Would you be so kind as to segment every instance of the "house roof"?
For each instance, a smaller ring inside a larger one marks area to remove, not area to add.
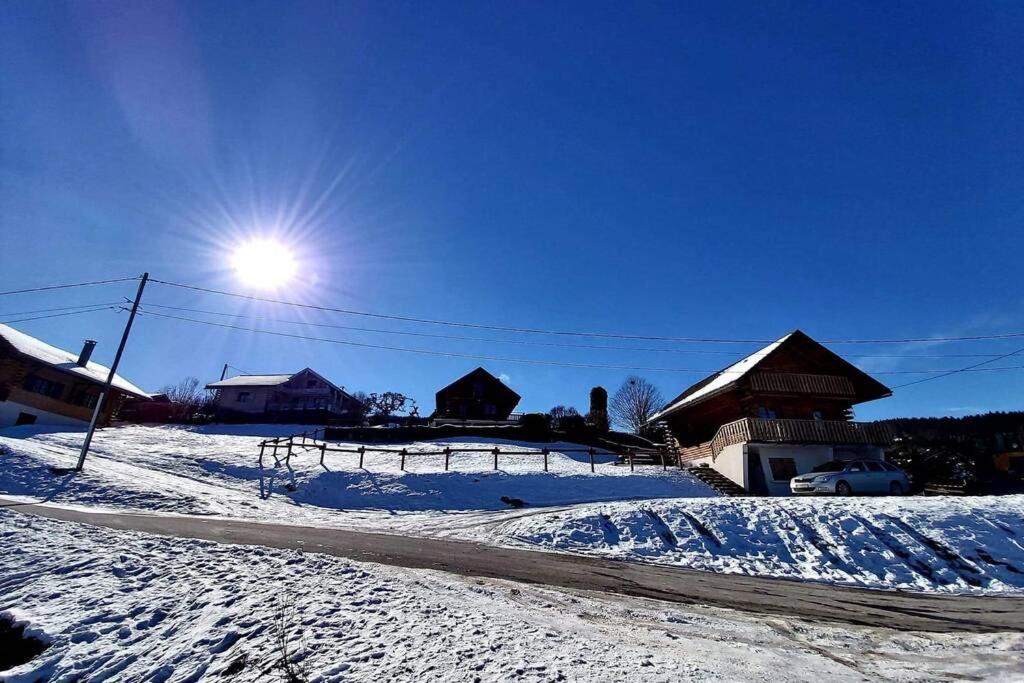
[[[848,367],[851,371],[880,387],[880,392],[876,398],[890,394],[890,390],[882,385],[858,368],[849,363],[799,330],[795,330],[731,365],[704,379],[688,388],[651,417],[648,422],[657,421],[676,411],[733,388],[736,384],[779,348],[798,339],[809,342],[833,356]]]
[[[76,364],[80,354],[65,351],[6,325],[0,324],[0,337],[11,345],[17,352],[56,369],[70,373],[99,384],[104,384],[110,371],[109,367],[90,361],[83,367]],[[116,373],[111,386],[123,392],[142,398],[148,398],[149,394]]]
[[[287,382],[298,375],[308,372],[351,399],[356,400],[353,396],[318,373],[307,367],[295,373],[289,374],[241,375],[205,385],[205,389],[216,389],[230,387],[253,387],[278,386]]]
[[[213,389],[229,387],[277,386],[285,383],[291,379],[296,373],[291,374],[253,375],[241,375],[205,385],[207,389]]]
[[[477,376],[490,381],[494,383],[512,396],[514,396],[517,400],[521,399],[520,395],[495,376],[482,367],[478,367],[472,371],[460,377],[436,392],[438,395],[450,389],[459,383],[472,377]]]

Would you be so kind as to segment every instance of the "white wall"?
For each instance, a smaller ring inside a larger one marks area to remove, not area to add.
[[[264,413],[272,387],[256,387],[227,387],[220,389],[216,404],[218,408],[233,411],[248,413]],[[250,393],[249,400],[245,402],[238,402],[238,395],[242,392]]]
[[[22,412],[38,416],[35,424],[42,425],[49,425],[81,427],[88,426],[89,422],[46,411],[12,401],[2,401],[0,405],[0,428],[14,426],[19,415]]]
[[[744,488],[748,488],[745,449],[746,443],[727,445],[714,460],[712,467],[728,478]]]
[[[831,461],[833,457],[833,447],[828,445],[800,445],[778,444],[769,445],[755,444],[749,444],[748,448],[753,449],[760,453],[761,463],[769,493],[773,495],[791,495],[790,484],[790,477],[783,480],[774,480],[772,474],[768,458],[793,458],[797,475],[809,472],[815,466]]]
[[[882,459],[884,451],[881,447],[867,446],[796,445],[786,444],[758,444],[744,443],[727,446],[713,461],[709,459],[693,462],[694,465],[706,463],[728,478],[749,491],[752,483],[748,479],[748,454],[752,452],[759,453],[766,486],[770,495],[790,495],[789,477],[782,480],[774,480],[768,458],[793,458],[797,476],[809,472],[816,466],[835,459]]]

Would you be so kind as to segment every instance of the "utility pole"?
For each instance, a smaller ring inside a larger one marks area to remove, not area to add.
[[[95,429],[104,404],[108,396],[121,358],[124,350],[149,276],[148,272],[142,274],[140,283],[116,353],[104,386],[95,405],[87,434],[84,441],[76,467],[76,471],[82,471]]]
[[[220,381],[224,381],[229,365],[226,362],[223,367],[222,372],[220,377]]]

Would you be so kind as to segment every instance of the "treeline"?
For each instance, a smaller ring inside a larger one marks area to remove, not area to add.
[[[992,441],[992,448],[998,451],[1014,449],[1013,442],[1017,443],[1018,449],[1024,441],[1024,411],[1011,411],[1007,412],[995,412],[959,417],[934,417],[900,418],[879,421],[888,425],[894,435],[916,439],[933,440],[971,440]]]

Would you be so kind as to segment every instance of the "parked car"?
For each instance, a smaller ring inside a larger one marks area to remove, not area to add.
[[[855,460],[851,461],[831,461],[813,468],[811,472],[791,478],[791,491],[795,494],[830,494],[844,496],[856,494],[879,494],[902,495],[910,490],[910,482],[908,476],[900,469],[889,463],[873,460]]]

